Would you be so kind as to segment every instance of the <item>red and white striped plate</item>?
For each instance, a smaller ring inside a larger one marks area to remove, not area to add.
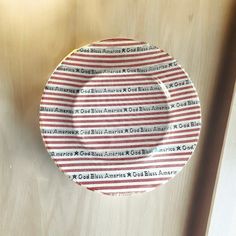
[[[91,190],[95,190],[105,194],[118,195],[150,191],[159,185],[164,184],[179,172],[191,156],[198,141],[201,123],[201,115],[198,95],[188,75],[176,61],[164,51],[147,43],[128,39],[118,38],[104,40],[76,49],[61,62],[52,74],[45,87],[40,106],[40,123],[41,133],[46,147],[51,157],[59,168],[75,182],[86,187]]]

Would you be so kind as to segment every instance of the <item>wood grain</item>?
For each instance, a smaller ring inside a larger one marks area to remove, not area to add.
[[[189,1],[185,0],[173,1],[152,0],[148,1],[140,0],[135,1],[131,0],[93,0],[89,1],[75,0],[68,0],[10,1],[0,0],[0,121],[0,185],[0,235],[84,235],[88,236],[97,235],[132,235],[189,236],[188,224],[192,215],[193,197],[200,171],[201,163],[205,157],[202,152],[207,135],[211,108],[217,83],[217,73],[231,6],[233,0],[206,1],[200,0]],[[60,172],[50,159],[41,140],[38,122],[38,114],[40,98],[45,84],[50,74],[63,57],[73,49],[97,40],[116,36],[133,38],[150,42],[164,49],[177,59],[189,74],[197,89],[200,97],[203,117],[203,123],[200,142],[192,158],[182,172],[167,184],[150,193],[129,197],[115,197],[103,196],[77,186]]]

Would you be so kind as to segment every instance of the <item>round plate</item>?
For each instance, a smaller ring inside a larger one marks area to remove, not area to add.
[[[150,191],[169,180],[181,170],[191,156],[196,146],[199,136],[201,119],[199,99],[195,89],[188,75],[176,61],[165,52],[157,47],[144,42],[139,42],[134,40],[117,38],[104,40],[76,49],[62,60],[49,79],[45,87],[40,106],[40,123],[41,133],[46,147],[51,157],[59,168],[75,182],[88,188],[105,194],[118,195]]]

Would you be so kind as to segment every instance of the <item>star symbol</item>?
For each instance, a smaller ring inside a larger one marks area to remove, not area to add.
[[[77,175],[73,175],[72,179],[75,180],[73,179],[77,179]]]
[[[79,154],[77,150],[76,152],[75,150],[74,155],[78,155]]]

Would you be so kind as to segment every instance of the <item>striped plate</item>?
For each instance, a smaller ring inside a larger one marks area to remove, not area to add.
[[[124,195],[150,191],[169,180],[181,170],[191,156],[198,141],[201,123],[201,115],[199,99],[196,91],[188,75],[176,61],[165,52],[157,47],[144,42],[140,42],[130,39],[117,38],[99,41],[75,50],[63,59],[52,74],[45,87],[40,106],[40,129],[46,147],[51,157],[59,168],[72,180],[78,184],[105,194],[114,195]]]

